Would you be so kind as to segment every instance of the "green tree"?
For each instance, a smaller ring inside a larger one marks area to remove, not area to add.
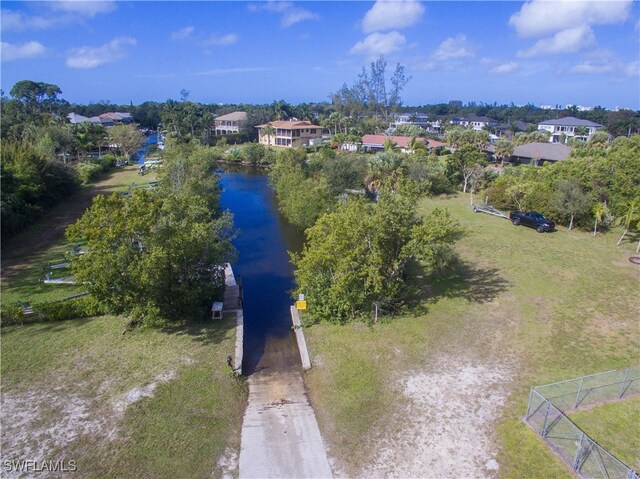
[[[448,163],[449,173],[452,178],[457,178],[463,183],[463,193],[466,193],[469,182],[473,175],[477,175],[478,170],[478,166],[483,166],[486,162],[486,155],[477,148],[470,145],[460,147],[452,154],[448,157]]]
[[[359,316],[366,315],[376,304],[387,310],[397,310],[402,304],[406,267],[413,260],[423,261],[426,267],[444,269],[454,257],[450,246],[462,233],[461,227],[444,211],[438,209],[422,220],[417,216],[415,198],[386,192],[376,204],[361,198],[351,198],[332,211],[324,215],[306,232],[307,240],[302,254],[291,256],[296,269],[297,293],[304,293],[309,301],[309,317],[314,320],[324,319],[335,322],[344,322]]]
[[[626,235],[629,231],[637,227],[640,223],[640,198],[635,198],[622,206],[622,214],[616,220],[615,224],[624,228],[623,233],[617,243],[618,247]],[[637,249],[640,249],[640,242]]]
[[[108,129],[108,137],[110,145],[115,145],[118,151],[120,151],[124,159],[129,159],[132,154],[141,147],[143,146],[145,141],[144,136],[139,130],[135,124],[115,125]]]
[[[608,209],[605,203],[598,202],[593,205],[592,209],[592,213],[595,221],[594,224],[593,236],[596,236],[597,232],[598,224],[603,222],[603,220],[608,213]]]
[[[16,83],[10,91],[11,95],[23,103],[28,113],[33,114],[42,113],[46,111],[52,111],[59,103],[58,95],[63,93],[57,85],[40,82],[36,82],[28,80],[23,80]]]
[[[266,124],[261,130],[261,135],[267,137],[267,143],[269,148],[271,148],[271,137],[275,135],[276,131],[274,127],[270,124]]]
[[[554,205],[556,212],[559,216],[569,216],[569,230],[573,230],[574,221],[575,217],[583,214],[587,212],[590,206],[590,202],[588,197],[581,188],[577,179],[563,180],[558,183],[556,194],[554,200]]]
[[[162,195],[154,191],[137,189],[126,199],[115,194],[109,197],[97,196],[92,205],[78,221],[67,229],[67,239],[72,242],[86,242],[87,254],[73,256],[71,267],[78,280],[83,282],[95,298],[114,312],[127,314],[150,325],[155,325],[197,318],[202,311],[203,299],[210,298],[215,287],[222,287],[224,276],[220,265],[229,259],[233,251],[231,244],[232,220],[228,213],[213,218],[207,203],[202,197],[191,195]]]
[[[513,143],[507,140],[500,139],[496,142],[495,147],[494,154],[497,159],[500,160],[502,165],[504,166],[504,161],[512,156],[514,151],[515,147]]]

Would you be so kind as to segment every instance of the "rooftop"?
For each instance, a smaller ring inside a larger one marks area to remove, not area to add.
[[[560,143],[535,142],[516,146],[512,156],[516,157],[531,158],[539,160],[558,161],[566,160],[573,148]]]
[[[580,119],[573,117],[565,117],[563,118],[543,121],[537,124],[540,125],[565,126],[572,126],[579,127],[577,126],[592,127],[602,127],[603,125],[587,120]]]

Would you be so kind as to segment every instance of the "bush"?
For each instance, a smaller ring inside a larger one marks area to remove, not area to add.
[[[77,167],[82,183],[86,184],[96,180],[104,171],[103,167],[99,164],[91,162],[87,162],[83,163],[79,163]]]
[[[2,326],[30,323],[56,321],[96,316],[108,313],[106,309],[95,299],[91,295],[64,301],[44,303],[37,303],[32,306],[34,313],[27,316],[24,315],[24,309],[19,305],[2,305],[2,309],[0,313]]]

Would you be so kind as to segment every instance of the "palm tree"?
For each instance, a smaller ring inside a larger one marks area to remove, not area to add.
[[[390,137],[386,139],[383,146],[385,152],[393,152],[395,149],[397,145],[396,144],[391,137]]]
[[[624,227],[624,231],[617,244],[618,247],[627,233],[631,229],[639,223],[640,223],[640,210],[638,202],[640,198],[635,198],[626,204],[625,204],[623,208],[624,213],[616,221],[616,225]],[[636,250],[637,253],[640,248],[640,241],[638,247]]]
[[[603,203],[598,202],[593,206],[592,210],[595,220],[593,235],[596,237],[598,224],[601,223],[605,215],[607,214],[608,210],[607,206]]]
[[[266,124],[261,130],[261,134],[267,136],[268,144],[269,147],[271,147],[271,136],[275,134],[277,132],[271,124]]]
[[[425,151],[426,149],[426,145],[425,147],[424,141],[419,141],[416,136],[413,136],[408,143],[407,148],[413,153],[415,153],[419,151]]]
[[[511,142],[506,140],[500,139],[495,144],[494,156],[501,161],[501,166],[504,166],[504,160],[511,157],[514,151],[514,144]]]

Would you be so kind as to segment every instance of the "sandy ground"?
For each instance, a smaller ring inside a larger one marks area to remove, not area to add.
[[[152,397],[159,383],[170,381],[176,377],[176,370],[168,370],[159,374],[148,384],[133,388],[122,394],[112,395],[109,381],[99,387],[96,396],[90,398],[76,390],[63,386],[47,389],[41,388],[19,392],[15,391],[3,392],[1,396],[2,424],[1,439],[3,460],[33,460],[38,462],[64,459],[65,448],[74,441],[85,436],[94,440],[111,441],[118,437],[120,424],[129,405],[145,397]],[[22,477],[16,472],[2,470],[2,478]],[[48,476],[42,472],[42,477]]]
[[[502,366],[466,362],[459,358],[442,359],[428,371],[406,372],[396,380],[397,387],[402,390],[407,401],[393,422],[403,427],[390,426],[389,430],[394,431],[376,439],[376,461],[364,469],[358,476],[364,478],[492,478],[498,476],[499,466],[496,458],[497,450],[492,436],[493,426],[507,398],[506,385],[510,378],[511,372]],[[334,463],[334,471],[338,477],[346,477]]]

